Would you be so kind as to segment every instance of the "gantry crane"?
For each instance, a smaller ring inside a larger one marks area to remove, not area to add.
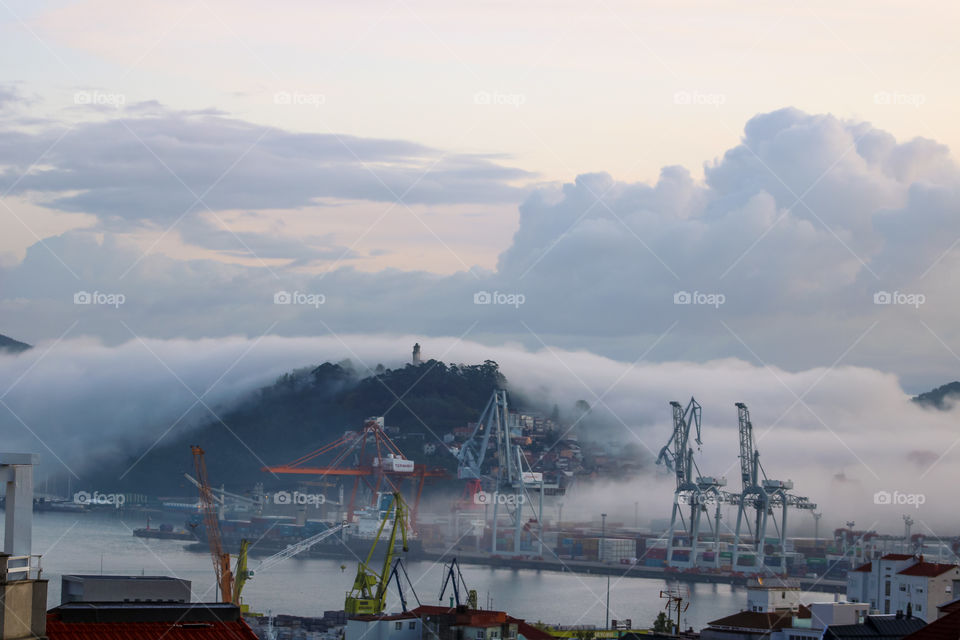
[[[214,567],[217,586],[223,602],[228,603],[234,603],[234,579],[230,564],[230,554],[224,552],[220,532],[218,511],[216,499],[210,487],[204,455],[204,451],[200,446],[192,445],[191,450],[193,454],[195,471],[198,484],[200,500],[200,508],[202,512],[210,551]]]
[[[719,536],[720,505],[727,494],[721,490],[726,484],[726,479],[709,476],[700,476],[690,441],[691,429],[695,428],[694,442],[699,449],[702,444],[701,435],[701,406],[692,396],[685,409],[676,401],[671,402],[673,418],[673,432],[667,443],[659,452],[656,464],[663,464],[675,474],[676,480],[667,549],[667,566],[698,567],[698,557],[701,516],[712,503],[715,508],[714,525],[707,521],[712,531],[716,552],[718,548]],[[689,539],[689,558],[681,561],[673,556],[677,546],[676,527],[678,517],[684,526],[684,533]],[[683,506],[689,506],[689,522],[684,523]],[[714,564],[718,563],[719,555],[715,554]]]
[[[345,611],[347,615],[380,615],[385,609],[387,588],[392,574],[391,568],[395,550],[396,539],[399,531],[402,538],[402,551],[407,552],[407,510],[400,493],[395,491],[392,499],[365,561],[359,563],[357,573],[352,590],[346,594]],[[379,539],[390,516],[393,511],[393,522],[381,571],[377,572],[370,567]]]
[[[753,535],[751,550],[755,557],[755,563],[752,568],[757,572],[765,570],[765,545],[768,517],[773,516],[775,508],[780,510],[780,524],[774,518],[774,526],[779,529],[779,554],[781,574],[786,572],[786,535],[788,506],[803,510],[815,511],[817,505],[810,502],[808,498],[788,493],[793,487],[793,481],[768,479],[760,461],[760,455],[755,444],[749,410],[745,404],[737,402],[738,416],[741,477],[742,487],[738,502],[738,511],[732,560],[734,572],[743,570],[738,563],[740,552],[742,525],[746,524],[747,532]],[[752,530],[746,514],[747,510],[752,510]]]
[[[521,446],[511,441],[509,430],[509,415],[506,390],[495,388],[473,431],[458,452],[458,478],[468,482],[467,489],[472,495],[476,504],[484,504],[477,496],[492,500],[493,504],[491,546],[491,552],[495,554],[511,553],[515,555],[521,555],[520,543],[521,533],[525,529],[524,516],[525,507],[530,509],[530,523],[537,525],[540,530],[538,537],[538,556],[543,554],[542,529],[543,497],[546,488],[559,490],[559,484],[546,485],[542,472],[534,472],[527,462]],[[505,509],[513,528],[513,551],[507,551],[497,548],[500,509]],[[484,464],[492,455],[495,451],[496,470],[492,477],[483,473]],[[491,493],[482,492],[482,481],[487,480]],[[536,505],[527,493],[532,491],[539,493]]]
[[[362,481],[364,487],[370,491],[371,505],[375,504],[385,482],[391,492],[398,492],[403,479],[410,478],[416,481],[415,497],[410,515],[412,525],[416,525],[416,515],[426,478],[442,478],[448,476],[446,470],[439,468],[428,468],[423,465],[416,465],[405,457],[398,447],[386,434],[382,417],[373,417],[366,420],[360,433],[348,432],[333,442],[284,465],[265,467],[261,470],[277,474],[290,474],[312,476],[353,477],[353,484],[347,506],[346,520],[351,521],[357,508],[357,500]],[[308,466],[315,459],[333,456],[332,462],[323,466]]]

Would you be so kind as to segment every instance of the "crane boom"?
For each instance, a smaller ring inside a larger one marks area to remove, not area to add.
[[[298,542],[287,546],[286,548],[279,552],[262,560],[257,566],[255,570],[250,572],[251,576],[258,572],[264,571],[273,567],[283,561],[307,550],[316,544],[341,531],[345,525],[341,524],[314,535]]]
[[[220,533],[219,520],[217,510],[217,501],[210,487],[204,455],[204,450],[196,445],[192,445],[191,450],[193,454],[195,471],[199,484],[200,504],[202,512],[217,583],[223,603],[232,603],[234,595],[234,584],[233,575],[230,565],[230,555],[224,552]]]
[[[743,403],[739,402],[734,404],[738,410],[739,435],[740,453],[739,457],[741,470],[742,486],[744,490],[757,484],[757,477],[756,458],[753,437],[752,425],[748,407]]]
[[[689,444],[691,426],[695,426],[696,430],[695,442],[698,446],[702,444],[701,437],[701,407],[692,396],[685,409],[676,401],[670,402],[673,412],[673,433],[665,446],[660,450],[657,460],[657,464],[663,464],[675,473],[678,487],[692,482],[692,449]]]

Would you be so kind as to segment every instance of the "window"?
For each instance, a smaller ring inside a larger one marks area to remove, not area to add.
[[[395,623],[395,630],[399,631],[402,630],[402,622],[398,621],[396,622]]]
[[[916,611],[919,612],[923,611],[922,610],[922,605],[918,604],[916,607]]]
[[[416,621],[412,621],[408,623],[408,628],[411,629],[411,630],[416,629]]]
[[[478,629],[476,635],[476,639],[479,640],[485,640],[485,630],[483,629]]]
[[[891,592],[891,585],[890,581],[886,581],[888,582],[885,582],[885,594],[886,596],[890,596]]]

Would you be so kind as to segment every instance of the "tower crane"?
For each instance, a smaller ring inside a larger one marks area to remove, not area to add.
[[[359,563],[357,573],[352,590],[346,594],[345,611],[347,615],[378,615],[384,612],[386,601],[386,592],[391,576],[391,568],[395,551],[396,539],[399,531],[402,538],[402,551],[407,552],[407,510],[400,493],[395,491],[385,517],[381,522],[379,529],[365,561]],[[392,511],[394,515],[392,526],[381,571],[377,572],[369,567],[381,535]]]
[[[671,402],[673,418],[673,432],[667,443],[659,452],[656,464],[663,464],[675,474],[676,482],[668,539],[667,556],[667,566],[683,565],[690,567],[697,566],[701,516],[712,502],[715,507],[715,525],[708,524],[712,529],[715,545],[719,544],[720,505],[727,495],[721,490],[726,483],[726,479],[699,475],[690,439],[691,429],[695,428],[694,442],[699,450],[701,444],[701,405],[692,397],[685,408],[676,401]],[[681,561],[674,558],[676,543],[676,526],[678,518],[684,526],[685,533],[690,539],[689,560]],[[684,523],[683,506],[689,506],[689,523]]]
[[[203,516],[209,546],[214,568],[217,586],[223,602],[228,603],[234,602],[234,577],[230,565],[230,554],[224,552],[220,532],[217,501],[210,487],[205,460],[205,452],[200,446],[191,445],[200,498],[200,506]]]
[[[780,510],[780,524],[774,518],[774,526],[779,529],[779,545],[780,571],[786,573],[786,535],[788,506],[803,510],[815,511],[817,505],[810,502],[808,498],[788,493],[794,486],[791,480],[782,481],[768,478],[760,462],[760,455],[755,444],[749,410],[746,404],[739,402],[734,404],[738,410],[739,454],[742,488],[738,503],[738,511],[732,560],[734,571],[740,570],[738,562],[741,549],[741,537],[743,524],[752,536],[751,550],[756,558],[754,568],[759,571],[765,565],[764,558],[766,533],[769,516],[773,516],[775,508]]]

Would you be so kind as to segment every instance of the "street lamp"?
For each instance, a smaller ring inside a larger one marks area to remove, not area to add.
[[[602,528],[600,545],[599,556],[599,561],[604,561],[605,532],[605,523],[607,515],[606,513],[601,513],[602,521]]]

